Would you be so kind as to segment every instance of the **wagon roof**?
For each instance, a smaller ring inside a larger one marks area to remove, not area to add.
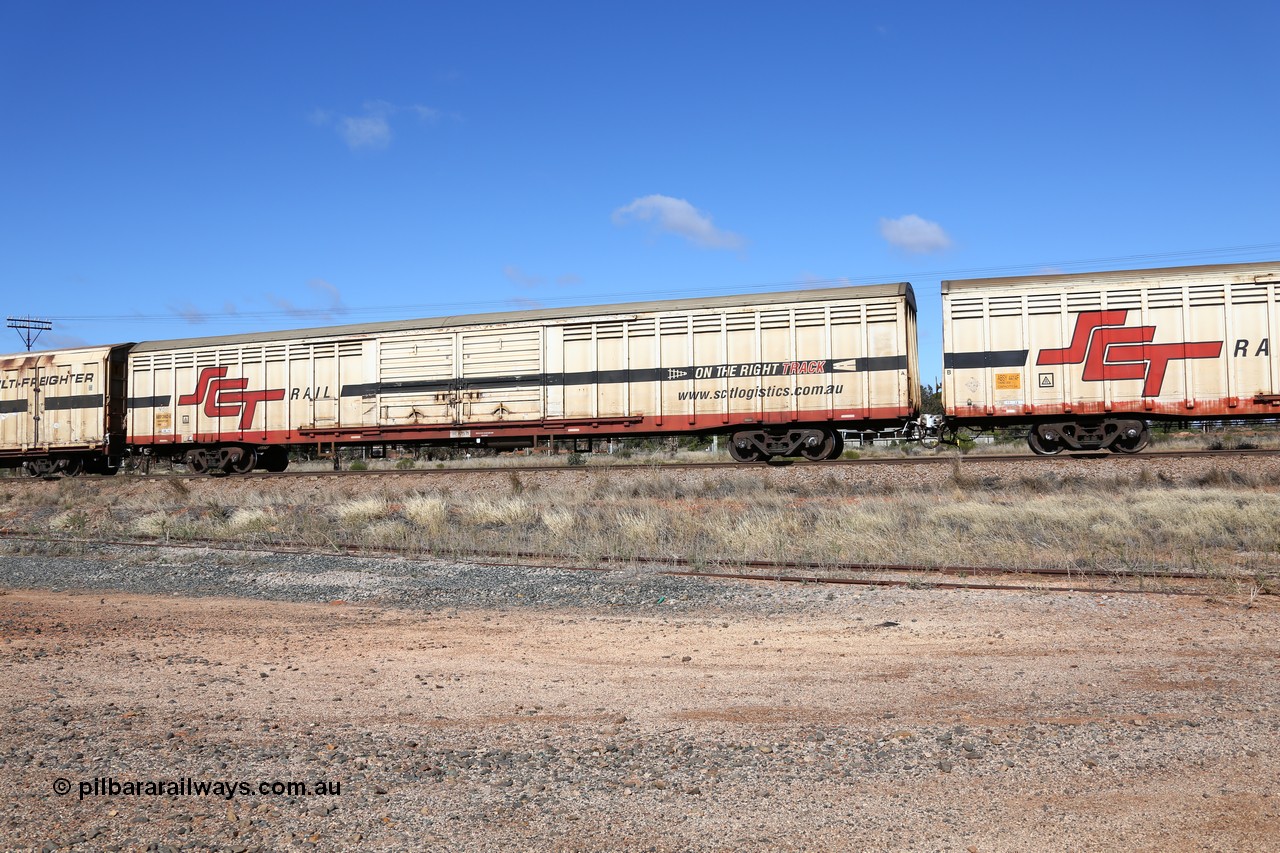
[[[148,341],[137,344],[132,352],[143,352],[224,344],[259,343],[318,337],[336,337],[394,331],[554,320],[560,321],[616,315],[698,310],[848,299],[903,298],[915,309],[914,295],[910,283],[902,283],[838,287],[737,295],[542,309],[390,321],[194,338]]]
[[[1280,275],[1280,260],[1254,263],[1206,265],[1142,269],[1130,269],[1110,271],[967,279],[941,281],[941,292],[945,294],[957,290],[1003,287],[1032,287],[1039,286],[1059,288],[1079,284],[1132,282],[1136,284],[1175,279],[1210,278],[1228,276],[1251,280]]]

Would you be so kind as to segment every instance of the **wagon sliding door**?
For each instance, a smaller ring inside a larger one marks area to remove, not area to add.
[[[379,423],[383,425],[404,427],[453,424],[457,422],[458,400],[455,390],[455,373],[457,333],[451,332],[416,333],[384,338],[379,341],[378,357]]]
[[[458,374],[457,387],[459,424],[475,424],[536,420],[542,417],[543,374],[542,355],[542,327],[484,328],[457,332]]]

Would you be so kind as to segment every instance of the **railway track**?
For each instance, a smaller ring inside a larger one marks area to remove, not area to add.
[[[521,552],[502,554],[481,552],[437,553],[369,546],[337,546],[318,548],[295,545],[237,545],[215,540],[83,539],[60,537],[57,544],[96,548],[180,549],[252,554],[371,557],[393,556],[421,560],[444,560],[475,565],[608,573],[643,568],[662,575],[707,580],[738,580],[767,583],[921,588],[980,591],[1064,592],[1111,594],[1203,595],[1223,592],[1224,585],[1249,585],[1253,596],[1271,594],[1280,576],[1262,578],[1240,575],[1217,575],[1180,571],[1158,571],[1134,573],[1073,568],[866,564],[860,563],[820,564],[791,561],[735,560],[712,564],[674,556],[598,557],[589,561],[560,554]],[[0,530],[0,541],[48,544],[48,538],[10,530]],[[976,579],[1005,578],[1004,583]]]
[[[639,463],[606,461],[600,464],[570,465],[563,462],[404,469],[330,470],[293,470],[281,472],[256,471],[235,476],[234,480],[254,480],[374,476],[395,478],[438,477],[459,474],[493,474],[559,472],[585,472],[591,475],[607,473],[729,469],[746,471],[788,469],[855,469],[860,467],[927,466],[963,463],[1000,465],[1031,462],[1044,465],[1109,460],[1140,464],[1189,459],[1239,459],[1253,457],[1266,458],[1280,456],[1280,449],[1249,449],[1245,450],[1193,450],[1144,452],[1130,456],[1108,453],[1067,453],[1050,457],[1031,454],[953,454],[930,456],[876,457],[822,461],[804,461],[786,460],[766,464],[725,461]],[[196,474],[180,468],[157,468],[153,470],[141,470],[125,473],[125,477],[210,479],[208,474]],[[54,475],[44,479],[57,481],[62,475]],[[111,479],[89,474],[88,478]]]

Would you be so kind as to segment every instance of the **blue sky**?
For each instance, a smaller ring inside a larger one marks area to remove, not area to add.
[[[11,1],[0,8],[0,311],[55,319],[41,346],[151,339],[511,309],[779,289],[806,285],[911,280],[922,310],[922,375],[940,373],[938,281],[944,278],[1279,259],[1280,67],[1273,58],[1280,3],[765,3],[761,2],[539,3],[78,3]],[[9,352],[23,345],[6,329]]]

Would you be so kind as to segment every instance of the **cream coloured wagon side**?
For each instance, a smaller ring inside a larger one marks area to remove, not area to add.
[[[125,450],[124,412],[125,408],[124,361],[127,344],[46,351],[0,356],[0,467],[24,467],[32,475],[43,476],[58,472],[74,475],[83,472],[114,473]]]
[[[841,430],[899,426],[916,415],[919,399],[914,297],[907,283],[454,317],[226,337],[140,343],[130,354],[130,443],[156,454],[184,457],[196,469],[236,471],[284,467],[288,445],[337,445],[421,442],[519,448],[544,439],[729,432],[733,455],[743,461],[790,455],[817,459],[839,455]]]
[[[1276,347],[1280,316],[1280,262],[1269,262],[943,282],[944,400],[947,415],[954,424],[1002,422],[1032,423],[1027,442],[1037,454],[1105,448],[1121,452],[1138,452],[1149,442],[1148,420],[1280,417],[1280,351]]]

